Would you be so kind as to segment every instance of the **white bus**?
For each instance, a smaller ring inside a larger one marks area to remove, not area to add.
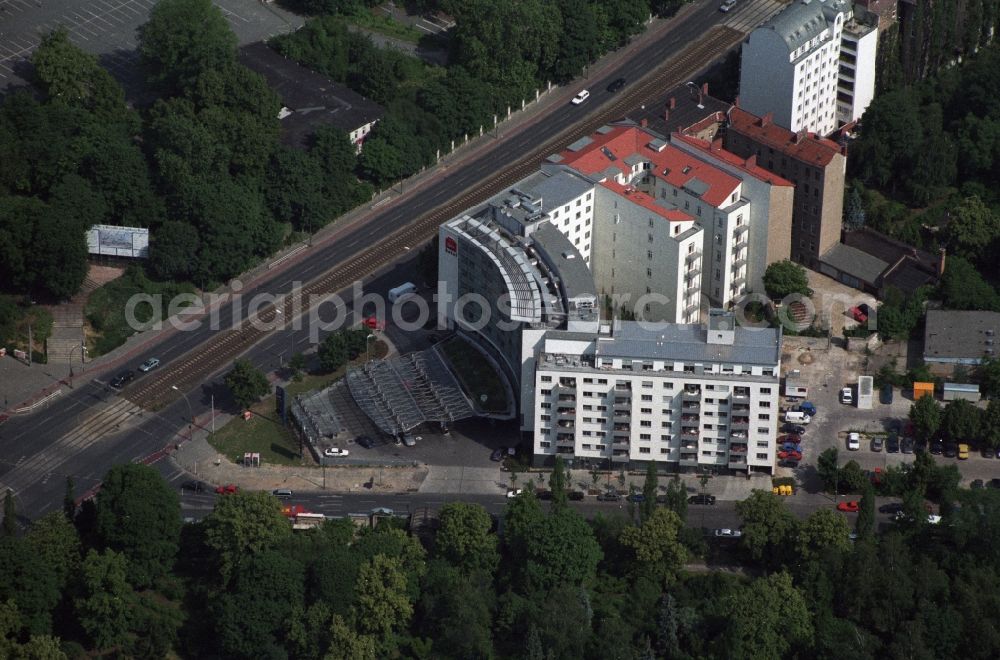
[[[410,282],[407,282],[388,291],[388,299],[391,304],[395,304],[399,299],[416,293],[417,289],[416,285]]]

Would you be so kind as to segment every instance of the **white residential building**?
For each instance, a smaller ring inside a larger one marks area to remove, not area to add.
[[[533,431],[535,464],[549,464],[558,454],[575,467],[639,468],[651,462],[682,471],[705,467],[741,472],[773,470],[779,414],[780,329],[736,328],[733,313],[711,309],[707,325],[659,324],[654,328],[635,322],[619,322],[594,334],[550,330],[525,340],[533,362],[535,397],[529,431]]]
[[[827,136],[838,128],[838,88],[841,77],[841,54],[846,26],[853,16],[853,5],[846,0],[796,0],[751,33],[742,48],[739,106],[760,117],[770,113],[775,123],[794,132],[805,131]],[[847,48],[858,47],[855,61],[847,73],[855,85],[851,105],[851,115],[860,117],[871,98],[867,94],[868,77],[874,78],[875,62],[875,42],[857,43],[858,33],[853,31],[848,37]]]
[[[837,96],[837,118],[840,125],[850,124],[859,120],[874,97],[875,91],[875,69],[877,46],[879,37],[878,26],[878,17],[868,13],[865,19],[857,13],[845,24],[842,35]]]

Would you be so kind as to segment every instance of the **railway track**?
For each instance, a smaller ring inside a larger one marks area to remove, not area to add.
[[[219,332],[182,358],[164,365],[153,378],[147,378],[123,391],[123,397],[143,408],[156,411],[180,396],[177,390],[186,391],[225,367],[272,331],[264,328],[274,323],[280,310],[285,324],[293,320],[292,313],[307,314],[311,308],[305,303],[339,292],[402,256],[412,247],[430,238],[441,224],[469,207],[482,202],[536,170],[543,159],[609,122],[624,117],[628,111],[644,103],[650,102],[664,91],[691,79],[695,74],[742,40],[745,33],[723,26],[715,26],[687,48],[632,85],[617,99],[541,145],[529,155],[485,181],[473,190],[454,198],[397,230],[365,251],[334,267],[302,287],[297,293],[285,295],[278,307],[270,306],[257,314],[258,324],[245,320],[239,328]]]

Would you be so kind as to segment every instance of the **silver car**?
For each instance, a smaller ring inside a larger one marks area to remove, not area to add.
[[[153,357],[148,359],[139,366],[139,370],[145,373],[150,371],[160,366],[160,359]]]

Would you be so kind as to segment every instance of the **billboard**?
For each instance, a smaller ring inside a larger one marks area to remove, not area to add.
[[[148,258],[149,242],[149,230],[145,228],[125,227],[106,225],[93,225],[87,233],[87,244],[89,253],[99,255],[135,258]]]

